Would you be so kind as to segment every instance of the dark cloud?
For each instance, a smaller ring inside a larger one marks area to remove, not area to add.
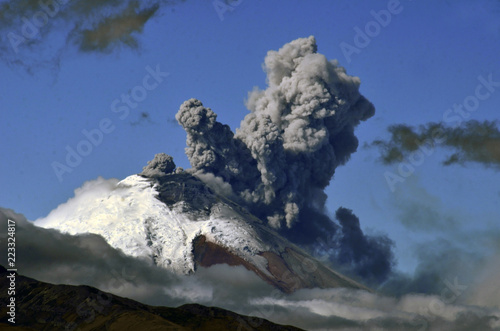
[[[19,0],[0,2],[0,56],[7,64],[24,66],[27,70],[33,70],[37,65],[56,66],[68,46],[76,45],[78,51],[89,52],[108,53],[123,47],[135,49],[139,47],[138,37],[149,20],[160,12],[161,7],[178,4],[184,0],[150,0],[146,1],[128,0],[124,1],[112,0],[99,1],[95,0]]]
[[[308,209],[301,212],[301,218],[309,219],[314,218],[314,223],[299,222],[295,228],[284,232],[290,239],[308,250],[318,259],[334,269],[338,270],[352,278],[356,279],[371,287],[377,287],[391,276],[395,262],[393,251],[394,242],[385,235],[367,235],[362,231],[358,217],[349,209],[341,207],[336,211],[335,218],[339,224],[334,223],[327,215]]]
[[[371,284],[379,284],[386,280],[391,273],[395,263],[392,248],[394,244],[387,236],[366,236],[361,229],[359,220],[357,216],[353,214],[351,210],[341,207],[336,212],[336,218],[339,222],[342,230],[341,232],[340,243],[336,259],[340,263],[349,266],[350,272]]]
[[[148,161],[148,165],[144,167],[142,172],[140,174],[141,176],[153,178],[156,177],[160,177],[173,172],[175,170],[176,166],[174,162],[172,157],[164,153],[160,153],[155,155],[154,160]]]
[[[199,100],[191,99],[182,104],[180,109],[176,115],[177,122],[187,131],[187,142],[186,153],[195,171],[200,172],[213,174],[220,177],[231,184],[236,191],[244,191],[250,184],[239,180],[235,175],[241,174],[253,181],[257,181],[260,175],[256,167],[256,162],[252,157],[248,148],[239,140],[234,139],[234,135],[228,125],[224,125],[216,121],[217,115],[209,108],[205,108]]]
[[[175,118],[187,132],[187,145],[186,152],[195,174],[218,192],[227,192],[228,196],[246,207],[254,214],[292,240],[315,252],[327,252],[332,247],[340,246],[342,261],[336,260],[342,265],[354,266],[355,273],[366,281],[383,281],[393,266],[390,240],[385,237],[368,237],[361,232],[358,219],[351,226],[343,222],[340,227],[325,215],[326,189],[338,166],[345,164],[358,147],[358,141],[354,133],[355,127],[375,114],[374,106],[359,92],[360,78],[347,75],[344,68],[317,52],[316,40],[312,37],[294,40],[277,51],[269,51],[265,59],[264,68],[267,74],[268,87],[264,90],[255,89],[248,96],[247,107],[250,111],[234,134],[228,126],[218,122],[216,114],[196,99],[187,100],[181,106]],[[355,240],[362,240],[356,248]]]
[[[496,121],[488,121],[480,122],[471,120],[466,122],[461,127],[452,127],[448,126],[443,123],[431,123],[415,128],[404,124],[390,126],[388,129],[391,137],[387,140],[376,140],[368,146],[378,147],[381,153],[381,160],[386,164],[390,164],[397,163],[409,158],[414,153],[418,153],[431,154],[437,147],[442,147],[452,151],[452,152],[442,164],[446,165],[459,164],[463,166],[469,163],[478,163],[487,167],[500,168],[500,132]]]
[[[119,45],[125,45],[131,48],[138,48],[138,42],[133,33],[141,32],[147,21],[157,12],[159,5],[155,4],[151,7],[139,11],[139,2],[130,2],[128,8],[117,14],[109,17],[106,17],[101,21],[92,29],[86,29],[82,31],[76,31],[80,35],[76,37],[80,46],[80,50],[88,52],[90,51],[109,52]]]
[[[329,183],[337,167],[345,163],[357,148],[358,142],[353,130],[360,122],[374,115],[374,106],[359,93],[360,79],[348,75],[335,61],[329,61],[322,55],[317,53],[316,40],[312,37],[294,40],[277,51],[270,51],[265,60],[265,68],[268,78],[268,88],[262,91],[255,90],[249,94],[247,105],[250,111],[234,135],[228,126],[217,122],[215,113],[196,99],[188,100],[182,105],[176,117],[188,133],[186,152],[194,170],[211,173],[231,184],[234,192],[249,206],[253,206],[252,211],[267,221],[273,228],[292,227],[298,222],[301,209],[308,208],[323,209],[326,197],[323,190]]]

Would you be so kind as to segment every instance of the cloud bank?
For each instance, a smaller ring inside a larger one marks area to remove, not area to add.
[[[371,330],[375,329],[394,330],[475,330],[500,329],[500,313],[498,299],[489,307],[479,307],[451,301],[446,297],[435,295],[409,294],[398,297],[391,297],[359,290],[342,289],[313,289],[299,290],[290,296],[274,289],[253,273],[242,267],[232,267],[225,265],[218,265],[208,268],[200,268],[196,274],[189,276],[176,276],[145,261],[126,256],[108,245],[102,237],[90,234],[73,236],[53,230],[36,227],[21,215],[9,210],[0,208],[0,226],[7,227],[7,219],[15,220],[16,224],[16,239],[24,244],[17,246],[17,266],[20,273],[40,280],[55,283],[95,285],[99,289],[154,305],[178,306],[182,304],[195,302],[207,305],[221,307],[257,317],[240,321],[243,329],[259,327],[259,316],[277,323],[290,324],[309,330]],[[475,305],[494,298],[487,295],[483,297],[475,296]],[[112,186],[114,180],[102,182],[99,187]],[[1,246],[6,249],[6,240],[1,240]]]
[[[419,184],[417,178],[411,178],[392,195],[392,202],[396,219],[414,238],[409,249],[416,261],[414,272],[406,274],[396,271],[389,278],[378,290],[398,297],[413,293],[440,295],[448,303],[462,303],[500,307],[500,287],[498,261],[500,254],[500,231],[495,227],[498,215],[494,213],[471,212],[457,207],[447,208],[438,197],[432,194]],[[486,227],[477,227],[476,219],[481,219],[480,223],[491,224]]]
[[[451,127],[441,123],[430,123],[422,125],[417,128],[402,124],[389,126],[388,130],[391,137],[387,140],[376,140],[368,146],[379,148],[382,162],[386,164],[391,164],[401,162],[409,157],[413,153],[422,150],[425,154],[432,153],[436,147],[442,147],[453,152],[443,162],[444,165],[458,164],[464,166],[470,163],[476,163],[488,167],[500,169],[500,132],[497,121],[488,121],[480,122],[471,120],[458,127]]]

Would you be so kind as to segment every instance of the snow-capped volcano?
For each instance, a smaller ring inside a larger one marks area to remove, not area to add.
[[[312,36],[292,41],[276,51],[269,51],[264,62],[268,87],[264,90],[255,89],[249,95],[246,105],[249,111],[235,132],[217,120],[217,114],[197,99],[185,100],[174,117],[187,133],[185,150],[192,168],[187,171],[176,169],[172,157],[158,153],[140,175],[131,176],[120,182],[115,182],[102,191],[96,190],[85,199],[64,208],[64,212],[56,210],[45,219],[36,222],[41,226],[54,228],[74,234],[90,232],[101,235],[114,247],[129,255],[148,260],[159,266],[180,274],[194,273],[198,267],[222,263],[245,266],[270,283],[285,291],[308,287],[363,286],[327,268],[278,233],[294,233],[288,238],[300,237],[309,249],[333,251],[340,256],[338,264],[351,268],[357,276],[376,283],[386,279],[392,268],[391,241],[383,236],[366,236],[361,229],[357,217],[345,208],[338,208],[338,225],[324,215],[326,196],[324,190],[330,182],[337,167],[346,163],[359,144],[354,132],[357,126],[374,115],[374,106],[359,92],[360,78],[347,75],[345,69],[317,52],[316,39]]]
[[[215,193],[197,178],[186,172],[179,171],[159,176],[147,177],[139,175],[132,175],[121,181],[114,183],[110,190],[92,190],[93,194],[79,200],[79,205],[72,204],[70,213],[63,205],[44,218],[36,221],[37,226],[56,229],[71,234],[93,233],[101,235],[112,246],[123,251],[125,254],[150,261],[154,264],[180,274],[189,274],[195,272],[198,266],[209,266],[215,264],[243,265],[269,283],[286,292],[290,292],[300,288],[325,287],[345,287],[364,288],[363,286],[329,269],[265,225],[258,219],[237,204]],[[92,184],[99,186],[99,182]]]
[[[195,238],[202,235],[211,240],[226,246],[232,242],[236,251],[247,258],[260,259],[254,256],[256,252],[266,250],[261,242],[255,239],[255,234],[251,227],[244,222],[230,216],[230,209],[222,204],[214,205],[214,211],[207,215],[206,219],[202,221],[197,220],[196,211],[188,212],[181,212],[187,202],[183,201],[171,208],[160,200],[158,190],[160,183],[156,180],[134,175],[119,182],[111,193],[98,197],[93,201],[89,201],[72,215],[67,215],[66,219],[58,219],[49,217],[50,221],[38,220],[37,225],[54,228],[71,234],[88,233],[94,233],[103,236],[109,244],[122,250],[125,254],[150,260],[155,264],[179,273],[187,274],[193,272],[195,268],[192,252],[192,243]]]

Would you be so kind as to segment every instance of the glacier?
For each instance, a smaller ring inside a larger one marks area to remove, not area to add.
[[[158,199],[159,180],[133,175],[111,185],[110,190],[94,190],[87,197],[83,191],[78,202],[72,199],[60,206],[45,217],[35,221],[35,225],[45,228],[52,228],[71,235],[89,233],[101,235],[112,247],[121,250],[124,254],[145,260],[179,274],[189,274],[195,272],[195,265],[193,257],[193,240],[200,236],[205,236],[207,240],[228,249],[232,253],[256,266],[260,270],[268,275],[267,260],[257,253],[269,250],[268,246],[260,239],[252,225],[238,216],[238,212],[234,210],[227,203],[219,202],[210,208],[210,215],[202,218],[194,212],[187,211],[184,207],[185,201],[178,201],[172,208]],[[100,177],[94,185],[102,185],[105,180]]]

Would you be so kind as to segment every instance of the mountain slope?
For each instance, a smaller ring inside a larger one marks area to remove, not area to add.
[[[105,191],[101,194],[96,194],[94,188],[92,195],[85,197],[85,192],[77,205],[71,204],[71,199],[66,207],[61,206],[44,219],[38,220],[36,224],[43,227],[57,229],[71,234],[88,233],[100,234],[112,246],[121,250],[128,255],[143,259],[179,274],[189,274],[195,272],[197,267],[223,263],[231,265],[242,265],[253,271],[264,280],[285,292],[292,292],[298,289],[318,287],[322,288],[335,287],[367,288],[326,267],[264,224],[237,204],[215,193],[200,180],[187,172],[176,172],[152,178],[136,175],[130,176],[116,184],[111,191]]]
[[[283,326],[272,323],[264,319],[257,319],[241,315],[223,309],[195,304],[188,304],[175,308],[150,306],[128,299],[103,292],[93,287],[84,286],[55,285],[42,282],[16,274],[16,323],[14,328],[7,320],[7,305],[9,298],[6,291],[9,286],[6,269],[0,265],[0,297],[1,307],[0,330],[7,330],[154,330],[236,330],[240,327],[244,330],[255,319],[251,327],[255,330],[280,330],[293,331],[301,329],[290,326]]]

